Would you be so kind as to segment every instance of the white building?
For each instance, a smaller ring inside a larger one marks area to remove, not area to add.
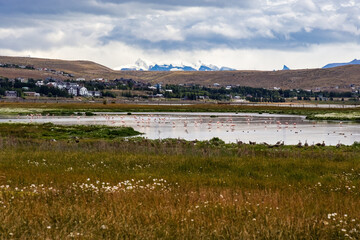
[[[88,91],[89,96],[97,97],[101,97],[101,92],[99,91]]]
[[[88,90],[86,89],[88,88],[82,87],[80,88],[79,89],[79,95],[82,96],[88,96],[89,94]]]
[[[77,96],[78,94],[77,88],[75,87],[70,87],[68,90],[68,94],[70,95]]]
[[[34,84],[39,87],[44,85],[44,82],[42,81],[38,81]]]

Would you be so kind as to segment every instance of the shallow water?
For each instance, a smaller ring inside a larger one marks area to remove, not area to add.
[[[96,124],[114,126],[129,126],[140,132],[144,133],[143,136],[150,139],[179,138],[187,140],[208,140],[214,137],[218,137],[226,142],[231,142],[242,141],[246,143],[250,141],[260,143],[265,142],[269,144],[274,144],[279,141],[283,141],[287,145],[294,145],[300,142],[309,144],[325,142],[326,145],[335,145],[339,143],[350,145],[356,141],[360,142],[360,124],[335,122],[315,121],[306,120],[304,116],[247,113],[241,113],[237,114],[233,113],[135,113],[131,115],[126,115],[126,113],[99,113],[99,115],[88,117],[69,116],[69,117],[32,116],[13,118],[7,118],[0,119],[0,122],[6,122],[42,123],[49,122],[66,125],[80,124],[84,125],[91,124]]]

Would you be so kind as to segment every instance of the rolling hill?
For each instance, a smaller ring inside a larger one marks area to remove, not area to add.
[[[84,78],[88,80],[95,78],[104,78],[108,79],[125,78],[131,78],[135,80],[151,83],[191,84],[212,85],[216,83],[224,85],[236,85],[267,88],[297,89],[297,88],[313,90],[320,88],[323,90],[330,90],[349,91],[351,85],[356,86],[360,86],[360,65],[349,65],[326,69],[311,69],[280,71],[226,71],[168,72],[134,71],[116,71],[102,65],[89,61],[73,61],[49,59],[18,57],[8,57],[0,56],[0,63],[23,65],[31,65],[37,68],[48,68],[73,74],[77,78]],[[44,71],[13,68],[6,68],[0,67],[0,76],[11,78],[22,77],[26,78],[43,79],[49,77],[53,77],[59,79],[68,79],[66,77]]]

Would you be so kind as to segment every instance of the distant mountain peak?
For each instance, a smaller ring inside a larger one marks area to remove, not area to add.
[[[290,70],[290,68],[285,65],[284,65],[282,70]]]
[[[145,70],[149,68],[147,63],[143,60],[139,58],[135,63],[135,65],[139,67],[141,69]]]
[[[360,64],[360,60],[355,59],[350,62],[344,63],[332,63],[328,64],[323,67],[324,69],[329,68],[337,67],[341,66],[352,65],[358,65]]]
[[[181,65],[165,64],[154,64],[150,65],[145,62],[144,60],[140,59],[139,59],[135,62],[135,66],[127,66],[121,67],[118,69],[125,71],[131,70],[135,71],[226,71],[237,70],[235,69],[226,67],[222,67],[220,68],[214,65],[210,64],[205,64],[200,61],[192,66],[190,65],[184,65],[182,62]]]

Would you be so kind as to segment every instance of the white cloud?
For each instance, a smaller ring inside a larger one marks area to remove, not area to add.
[[[94,60],[112,67],[133,63],[136,59],[141,58],[168,63],[179,61],[192,63],[200,59],[205,62],[243,69],[272,69],[285,64],[298,68],[305,67],[319,67],[328,62],[334,60],[334,56],[351,59],[358,48],[360,31],[360,2],[352,0],[341,1],[329,0],[293,0],[241,1],[234,0],[224,1],[187,0],[181,1],[167,1],[163,0],[151,1],[140,0],[136,1],[86,0],[75,1],[70,9],[69,1],[49,0],[48,4],[39,0],[27,5],[19,0],[5,2],[5,8],[0,9],[0,40],[1,54],[27,55],[73,59],[80,58]]]
[[[37,50],[35,51],[15,51],[0,49],[0,54],[5,55],[32,56],[48,58],[55,58],[73,60],[83,59],[84,60],[91,60],[112,68],[132,64],[139,58],[160,64],[182,64],[189,65],[197,63],[200,60],[205,63],[210,63],[219,66],[224,66],[231,67],[243,70],[266,70],[281,69],[284,64],[293,69],[314,68],[318,68],[332,62],[344,62],[351,61],[354,57],[354,52],[360,52],[360,44],[313,45],[301,51],[266,50],[252,49],[240,49],[236,50],[228,48],[221,48],[206,50],[185,51],[175,50],[171,51],[151,50],[145,50],[136,48],[117,42],[112,42],[107,45],[95,48],[90,46],[74,47],[63,47],[46,51]]]

